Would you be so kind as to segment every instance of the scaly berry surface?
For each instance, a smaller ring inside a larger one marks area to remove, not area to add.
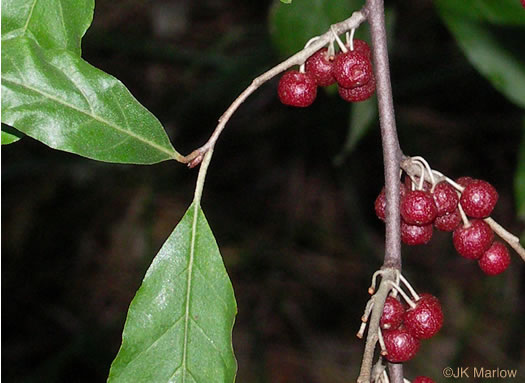
[[[438,230],[448,232],[452,232],[460,226],[462,220],[458,207],[456,210],[451,213],[436,217],[434,223],[434,227]]]
[[[441,328],[443,324],[443,314],[439,301],[435,296],[428,294],[421,294],[414,308],[410,308],[405,312],[403,320],[405,327],[410,334],[419,339],[428,339],[435,335]]]
[[[433,222],[437,215],[437,209],[432,197],[428,192],[421,190],[415,190],[413,191],[409,191],[401,201],[400,212],[403,219],[406,223],[414,225],[426,225]]]
[[[420,245],[428,243],[432,237],[433,233],[433,229],[432,224],[424,225],[411,225],[401,221],[401,241],[406,244],[411,246],[416,245]]]
[[[381,329],[388,330],[392,330],[397,328],[401,325],[405,311],[404,305],[397,299],[391,296],[388,296],[385,302],[382,315],[380,319],[380,325]]]
[[[480,267],[485,274],[493,276],[501,273],[507,269],[511,261],[508,249],[504,244],[496,240],[490,247],[487,251],[486,250],[478,261]]]
[[[353,45],[354,49],[363,53],[368,57],[370,58],[371,56],[371,51],[370,47],[366,41],[358,39],[354,39],[353,41]],[[350,49],[350,47],[347,43],[347,48]]]
[[[361,51],[354,49],[354,51],[348,51],[345,53],[341,52],[336,55],[333,64],[333,74],[339,86],[345,88],[352,88],[362,86],[369,82],[373,73],[370,58]]]
[[[409,333],[403,326],[393,330],[383,330],[383,336],[387,354],[385,357],[389,362],[395,363],[406,362],[414,357],[419,349],[420,345],[420,341]]]
[[[285,73],[281,78],[278,85],[278,95],[280,100],[283,104],[298,107],[309,107],[314,101],[317,94],[317,85],[313,77],[307,73],[302,73],[296,70],[292,70]]]
[[[316,52],[306,60],[305,64],[305,68],[306,72],[310,74],[316,81],[317,85],[322,86],[327,86],[331,85],[335,83],[335,79],[332,73],[333,62],[328,55],[328,48],[322,48]]]
[[[465,188],[461,195],[460,203],[464,211],[469,217],[476,218],[484,218],[490,215],[499,197],[495,188],[488,182],[481,180],[472,180]]]
[[[352,88],[348,88],[338,87],[338,93],[342,99],[348,102],[359,102],[364,101],[371,97],[375,91],[376,87],[376,83],[374,75],[372,74],[368,83],[364,85]]]
[[[437,209],[437,216],[441,216],[455,211],[457,207],[459,200],[458,194],[452,185],[447,182],[443,181],[437,184],[434,188],[432,195]]]
[[[386,197],[385,193],[385,189],[384,186],[375,201],[374,206],[374,207],[377,217],[383,221],[385,221]],[[404,197],[407,191],[405,185],[401,183],[400,186],[400,200]]]
[[[459,226],[453,233],[453,244],[458,253],[464,257],[470,259],[479,259],[492,243],[494,238],[494,233],[488,224],[481,220],[473,219],[468,226]]]

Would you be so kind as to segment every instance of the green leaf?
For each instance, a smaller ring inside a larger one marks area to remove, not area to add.
[[[501,46],[490,32],[483,26],[475,22],[470,21],[460,16],[443,12],[442,15],[446,24],[455,37],[459,45],[473,66],[484,76],[488,79],[495,88],[506,96],[509,100],[522,107],[525,108],[525,66]]]
[[[2,0],[2,40],[8,40],[20,36],[27,36],[32,38],[42,47],[46,49],[57,48],[68,49],[80,56],[80,42],[82,37],[91,23],[93,16],[94,0]]]
[[[517,170],[515,176],[514,184],[515,188],[515,194],[518,216],[525,220],[525,118],[523,124],[522,134],[522,138],[519,149]]]
[[[218,382],[225,383],[234,382],[236,371],[236,363],[233,352],[231,334],[236,312],[234,294],[215,240],[200,206],[193,203],[157,255],[146,274],[142,284],[130,306],[123,334],[122,346],[111,368],[107,383],[194,382],[201,383]]]
[[[282,3],[287,4],[291,4],[292,2],[292,0],[280,0]]]
[[[525,25],[525,11],[519,0],[437,0],[435,3],[439,8],[441,12],[458,16],[464,19],[467,18],[477,21],[486,21],[494,24],[522,26]]]
[[[3,124],[2,123],[1,130],[1,145],[5,145],[13,143],[17,141],[24,136],[23,134],[10,126]]]
[[[371,127],[377,116],[377,100],[375,96],[364,101],[352,104],[349,121],[349,131],[342,151],[335,159],[335,164],[341,164],[344,159],[355,147],[359,141]]]
[[[329,28],[331,24],[341,21],[350,16],[352,12],[359,9],[364,5],[364,1],[355,0],[347,1],[305,0],[297,0],[288,5],[283,5],[280,1],[275,0],[270,15],[270,31],[273,42],[281,53],[286,56],[293,54],[302,49],[307,41],[311,38],[326,32]]]
[[[151,164],[180,156],[173,148],[163,128],[157,119],[135,99],[120,81],[90,65],[72,52],[60,49],[43,50],[30,38],[22,36],[2,42],[2,121],[53,148],[70,152],[101,161],[124,163]]]

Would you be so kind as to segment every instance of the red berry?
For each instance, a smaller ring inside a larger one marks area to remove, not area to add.
[[[316,52],[306,60],[305,67],[306,72],[310,74],[316,81],[317,85],[322,86],[327,86],[331,85],[335,83],[335,79],[332,74],[333,62],[333,57],[331,60],[328,54],[328,48],[322,48]]]
[[[391,296],[388,296],[385,302],[382,315],[380,321],[380,325],[381,329],[388,330],[392,330],[398,328],[401,324],[405,310],[404,305],[397,299]]]
[[[428,243],[432,237],[433,231],[432,224],[424,225],[423,226],[417,225],[411,225],[401,221],[401,238],[402,242],[408,245],[419,245]]]
[[[386,201],[385,191],[384,186],[376,199],[374,205],[375,210],[377,217],[383,221],[385,221],[385,217]],[[402,199],[406,193],[406,187],[402,184],[400,184],[400,199]]]
[[[401,201],[400,211],[403,219],[406,223],[416,225],[425,225],[433,222],[437,215],[437,208],[431,195],[427,192],[420,190],[416,190],[412,191],[409,191]]]
[[[285,73],[281,78],[278,85],[278,95],[281,102],[286,105],[301,107],[306,107],[312,104],[316,97],[317,93],[317,86],[313,77],[307,73],[303,73],[293,70]]]
[[[525,8],[525,0],[520,0],[523,7]]]
[[[485,274],[490,275],[496,275],[501,273],[506,270],[510,263],[510,257],[509,252],[505,245],[499,241],[495,241],[488,250],[484,252],[478,262],[480,267]]]
[[[432,195],[437,209],[437,216],[441,216],[455,211],[457,207],[459,200],[458,194],[452,185],[445,181],[441,181],[434,188]]]
[[[460,178],[456,179],[456,183],[460,184],[461,186],[465,187],[474,180],[472,177],[464,176],[462,177],[458,177]]]
[[[434,223],[434,227],[438,230],[447,232],[451,232],[460,226],[462,220],[458,207],[456,210],[451,213],[436,217]]]
[[[419,340],[414,337],[403,326],[393,330],[383,330],[383,337],[387,353],[386,358],[389,361],[395,363],[408,361],[415,356],[419,348],[420,344]]]
[[[353,45],[354,49],[363,53],[368,57],[370,58],[371,54],[371,50],[367,42],[363,40],[357,39],[353,39]],[[347,43],[347,48],[350,49],[350,47]]]
[[[472,180],[465,188],[461,195],[460,202],[466,214],[471,217],[476,218],[484,218],[489,216],[493,209],[499,197],[495,188],[488,182],[481,180]]]
[[[435,296],[428,294],[421,294],[420,299],[416,303],[416,307],[407,309],[403,319],[405,327],[409,333],[418,339],[427,339],[433,336],[441,329],[443,322],[443,314],[439,301]]]
[[[338,93],[342,99],[348,102],[358,102],[366,100],[372,96],[375,91],[376,85],[375,78],[372,73],[370,80],[367,84],[360,86],[352,88],[348,88],[338,87]]]
[[[412,383],[436,383],[431,378],[424,376],[418,376],[412,380]]]
[[[347,88],[351,88],[361,86],[367,84],[370,80],[372,76],[372,68],[370,60],[368,56],[360,51],[354,49],[353,51],[348,51],[345,53],[338,53],[335,57],[333,64],[333,75],[340,87]]]
[[[453,244],[459,254],[468,259],[479,259],[490,246],[494,238],[494,233],[488,224],[481,220],[474,219],[470,221],[469,225],[465,226],[461,226],[456,229],[453,234]]]

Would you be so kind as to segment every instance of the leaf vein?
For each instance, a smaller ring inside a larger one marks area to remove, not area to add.
[[[70,108],[91,118],[105,125],[131,137],[152,147],[161,152],[168,154],[170,158],[175,158],[175,152],[169,150],[151,141],[144,137],[134,133],[106,120],[101,117],[84,110],[63,100],[37,88],[24,84],[18,82],[11,79],[7,79],[3,78],[3,82],[7,82],[16,85],[34,92],[39,94],[60,104],[66,107]]]
[[[211,345],[213,349],[217,352],[222,362],[227,370],[228,366],[223,356],[221,351],[218,349],[216,344],[215,343],[201,326],[192,318],[189,318],[202,333]]]
[[[213,291],[213,292],[218,299],[223,305],[225,309],[228,309],[228,306],[226,302],[222,296],[218,293],[216,287],[205,277],[203,272],[202,272],[198,266],[196,266],[196,269],[205,281],[208,286],[209,286],[211,291]]]

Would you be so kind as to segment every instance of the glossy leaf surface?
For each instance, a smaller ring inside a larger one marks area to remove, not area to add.
[[[94,0],[2,0],[2,40],[8,40],[20,36],[27,36],[34,39],[43,49],[59,48],[66,49],[80,56],[80,46],[81,38],[91,23],[93,15]]]
[[[122,346],[111,368],[108,383],[139,382],[200,382],[233,382],[236,374],[236,363],[233,352],[231,335],[236,311],[236,305],[231,285],[215,240],[202,211],[198,205],[192,204],[159,252],[147,272],[142,284],[130,306],[123,334]]]
[[[90,0],[69,1],[61,0],[8,0],[2,3],[2,122],[7,124],[53,148],[77,154],[101,161],[124,163],[149,164],[180,157],[173,148],[160,122],[135,99],[120,81],[88,64],[80,56],[80,40],[91,22],[94,3]]]

